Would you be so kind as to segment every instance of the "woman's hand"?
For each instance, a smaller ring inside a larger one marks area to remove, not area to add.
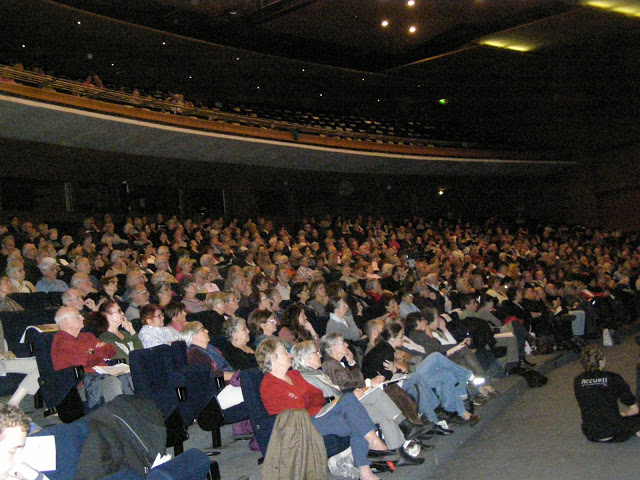
[[[353,353],[350,349],[345,349],[347,350],[344,357],[347,361],[347,363],[351,366],[355,363]]]
[[[377,376],[371,379],[371,385],[374,386],[378,385],[382,383],[386,380],[384,376],[380,375]]]
[[[383,364],[384,368],[394,374],[396,373],[398,369],[394,363],[395,362],[393,362],[389,360],[385,360]]]
[[[134,327],[133,326],[131,321],[127,320],[125,320],[122,324],[123,329],[127,331],[130,335],[135,335],[136,332]]]

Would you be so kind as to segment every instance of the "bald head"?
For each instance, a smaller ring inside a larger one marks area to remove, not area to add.
[[[84,319],[77,309],[69,306],[62,306],[56,313],[54,318],[56,323],[61,331],[68,333],[76,337],[84,326]]]

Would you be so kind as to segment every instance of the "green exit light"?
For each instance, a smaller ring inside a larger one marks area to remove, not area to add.
[[[445,98],[441,98],[443,99],[439,99],[438,102],[440,105],[444,105],[448,104],[448,100]]]

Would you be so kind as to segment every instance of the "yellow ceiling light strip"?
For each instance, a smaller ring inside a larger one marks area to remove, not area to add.
[[[488,39],[486,40],[482,40],[481,43],[482,45],[511,50],[521,52],[527,52],[533,50],[533,46],[524,44],[512,43],[505,41],[494,39]]]
[[[586,0],[582,4],[589,6],[627,15],[640,16],[640,2],[634,1],[605,0]]]

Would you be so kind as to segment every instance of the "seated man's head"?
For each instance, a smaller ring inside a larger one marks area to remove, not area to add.
[[[13,470],[15,464],[19,461],[19,457],[25,442],[26,436],[29,430],[30,419],[17,407],[6,404],[0,404],[0,480],[5,480]]]
[[[73,308],[78,311],[82,310],[84,306],[84,300],[81,292],[75,288],[71,288],[63,293],[61,299],[64,306],[68,306]]]
[[[61,331],[65,332],[77,337],[84,326],[84,318],[77,309],[69,306],[64,306],[59,308],[55,316],[55,322]]]

